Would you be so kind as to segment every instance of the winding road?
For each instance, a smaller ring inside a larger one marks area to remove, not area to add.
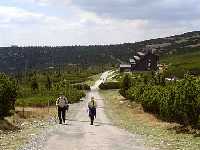
[[[104,110],[104,104],[103,100],[98,91],[98,87],[101,83],[105,81],[110,72],[106,71],[108,72],[103,73],[100,79],[95,84],[91,89],[91,91],[87,93],[85,100],[76,108],[76,114],[72,118],[68,118],[67,125],[56,125],[60,127],[58,127],[50,133],[40,148],[40,149],[45,150],[142,150],[151,149],[153,148],[148,148],[144,146],[143,140],[140,136],[128,133],[128,132],[122,129],[117,128],[117,127],[112,125],[111,121],[106,117]],[[97,118],[95,121],[94,125],[90,125],[90,124],[87,112],[87,104],[91,97],[94,96],[97,101],[98,108],[97,111]]]

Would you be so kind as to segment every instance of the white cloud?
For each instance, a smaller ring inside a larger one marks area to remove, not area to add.
[[[1,24],[4,23],[22,22],[25,22],[29,20],[30,21],[37,19],[41,19],[43,16],[42,14],[30,12],[19,8],[6,6],[0,6],[0,22]]]
[[[64,6],[69,5],[72,3],[72,0],[13,0],[17,3],[30,3],[35,4],[41,6],[56,5],[66,5]]]
[[[160,20],[168,22],[172,22],[175,20],[189,20],[198,19],[200,14],[200,9],[199,0],[191,0],[187,1],[181,0],[91,0],[93,1],[85,0],[73,0],[73,4],[78,6],[82,9],[88,11],[96,13],[99,16],[104,16],[121,19],[143,19],[156,20]]]
[[[8,45],[12,43],[22,45],[39,45],[37,44],[46,45],[61,45],[84,44],[107,44],[111,43],[122,42],[133,39],[135,30],[139,30],[143,28],[147,25],[148,21],[138,20],[130,20],[122,21],[110,18],[104,18],[100,17],[93,13],[77,10],[78,14],[75,14],[76,20],[72,15],[71,19],[66,20],[66,19],[54,16],[48,16],[44,14],[32,12],[14,7],[0,6],[0,20],[1,18],[0,27],[0,33],[2,33],[0,39],[3,39],[0,44],[3,45],[7,44]],[[7,14],[7,17],[4,15]]]
[[[12,44],[27,45],[55,45],[104,44],[130,42],[138,41],[151,38],[168,36],[173,34],[177,34],[185,32],[199,29],[200,20],[196,17],[200,9],[195,9],[200,7],[195,5],[197,0],[192,0],[183,5],[181,0],[154,0],[153,2],[148,0],[109,0],[111,1],[103,0],[99,1],[95,0],[91,1],[69,0],[12,0],[18,3],[31,3],[25,8],[21,8],[25,5],[20,5],[21,9],[18,5],[10,6],[0,6],[0,45],[8,45]],[[166,12],[166,10],[171,10],[171,12]],[[174,18],[170,16],[174,14]],[[38,5],[40,9],[37,10]],[[185,6],[182,9],[181,6]]]

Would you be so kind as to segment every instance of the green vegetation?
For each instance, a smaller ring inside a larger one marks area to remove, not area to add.
[[[24,98],[22,97],[17,99],[16,104],[16,106],[22,106],[20,107],[26,106],[37,107],[41,107],[48,106],[48,102],[51,105],[55,105],[56,98],[52,96],[46,96],[48,95],[44,96],[38,95],[34,95],[29,97],[24,97]]]
[[[145,111],[153,113],[160,117],[161,119],[169,121],[174,121],[181,124],[186,125],[191,125],[194,127],[199,127],[200,105],[200,79],[189,75],[186,75],[184,79],[178,81],[166,83],[165,80],[164,75],[156,74],[150,78],[147,76],[135,76],[135,78],[131,78],[131,77],[127,75],[124,77],[122,89],[120,91],[121,95],[131,100],[136,102],[141,103]]]
[[[91,79],[90,76],[94,76],[94,74],[98,73],[98,69],[93,70],[89,69],[85,69],[81,68],[77,69],[77,66],[74,67],[70,66],[65,68],[63,69],[65,70],[58,70],[38,71],[30,72],[25,75],[20,74],[16,75],[16,78],[18,82],[19,87],[17,100],[16,103],[17,106],[37,106],[44,107],[50,105],[55,105],[55,102],[58,96],[62,93],[67,97],[70,103],[74,103],[80,101],[81,98],[85,96],[84,90],[88,90],[90,89],[89,85],[83,83]]]
[[[101,74],[101,73],[94,75],[89,77],[87,81],[83,82],[86,84],[90,86],[94,85],[96,81],[100,78]]]
[[[161,63],[169,64],[168,72],[168,76],[175,76],[181,78],[183,78],[185,73],[190,72],[191,74],[198,75],[200,74],[200,52],[198,51],[189,53],[181,54],[177,54],[166,56],[161,58]]]
[[[153,147],[164,150],[195,150],[200,149],[200,140],[199,133],[193,129],[188,128],[182,128],[179,124],[171,123],[164,122],[156,118],[154,115],[144,112],[141,105],[135,102],[126,100],[119,94],[118,90],[109,90],[105,91],[100,91],[105,100],[105,109],[108,116],[113,122],[113,123],[122,128],[128,130],[128,131],[141,136],[148,148],[149,147]],[[144,142],[142,140],[135,142]]]
[[[129,58],[134,57],[135,53],[144,49],[148,46],[155,48],[157,53],[161,56],[165,56],[167,55],[170,57],[174,55],[181,54],[189,54],[195,51],[200,51],[200,31],[191,32],[180,35],[173,36],[169,38],[161,38],[148,40],[139,42],[110,45],[71,46],[67,46],[47,47],[48,46],[40,47],[0,47],[0,55],[2,59],[0,59],[0,72],[15,72],[23,71],[26,69],[30,70],[35,69],[37,70],[40,69],[42,70],[51,67],[57,68],[61,68],[65,65],[68,64],[72,66],[78,66],[77,69],[78,71],[79,67],[84,68],[92,67],[92,69],[97,68],[102,71],[111,67],[116,67],[122,62],[128,62]]]
[[[0,119],[4,119],[3,118],[12,114],[11,111],[12,110],[14,110],[14,104],[16,99],[17,93],[17,85],[15,81],[14,79],[13,81],[13,79],[9,77],[4,74],[0,74]]]
[[[72,87],[78,90],[90,90],[91,89],[89,85],[82,83],[78,84],[76,84],[72,85]]]
[[[119,82],[104,82],[106,83],[101,83],[99,87],[101,90],[115,89],[120,89],[121,85],[121,83]]]

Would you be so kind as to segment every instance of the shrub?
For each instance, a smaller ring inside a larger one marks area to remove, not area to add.
[[[175,120],[183,124],[197,124],[199,116],[200,108],[200,106],[198,98],[200,93],[199,93],[198,89],[198,85],[195,79],[194,80],[192,76],[187,75],[184,80],[181,80],[181,81],[177,83],[174,106],[174,113],[172,112],[174,115]]]
[[[86,84],[75,84],[73,85],[72,86],[72,87],[78,90],[91,90],[90,86]]]
[[[164,119],[175,121],[181,124],[186,125],[194,125],[198,123],[199,115],[199,111],[200,107],[199,102],[199,92],[198,87],[196,83],[196,80],[191,78],[191,76],[186,76],[185,79],[184,79],[173,85],[165,87],[163,87],[163,91],[160,91],[161,94],[159,98],[160,100],[160,116]]]
[[[120,82],[107,82],[100,84],[99,88],[103,90],[112,89],[120,89],[121,85]]]
[[[170,121],[174,121],[181,124],[186,125],[198,126],[197,125],[199,120],[200,110],[200,80],[189,75],[186,75],[184,79],[175,82],[171,82],[167,84],[163,83],[163,82],[159,76],[154,77],[153,80],[148,81],[145,85],[146,80],[145,79],[142,83],[140,79],[137,81],[132,80],[132,85],[129,89],[125,91],[125,95],[127,99],[128,98],[132,101],[140,102],[142,105],[144,110],[158,115],[158,116],[164,120]],[[152,81],[156,81],[157,82],[152,82]]]
[[[55,97],[57,97],[61,94],[59,93],[63,93],[68,99],[70,103],[72,103],[80,101],[81,98],[86,96],[84,92],[82,91],[80,91],[72,87],[69,83],[70,82],[68,82],[64,80],[65,81],[62,81],[58,83],[55,84],[53,88],[53,93]]]
[[[162,91],[163,90],[161,86],[152,86],[148,85],[150,86],[146,86],[144,90],[144,92],[142,96],[143,100],[142,98],[142,102],[141,102],[144,109],[146,111],[158,114],[160,110],[160,98],[162,94],[161,90]]]
[[[33,92],[37,92],[35,91],[39,89],[39,85],[36,79],[37,78],[33,78],[31,82],[31,88]]]
[[[52,81],[50,77],[50,76],[47,75],[46,80],[45,86],[47,90],[50,90],[52,87]]]
[[[128,90],[131,86],[131,78],[127,73],[123,78],[120,91],[119,90],[120,94],[124,97],[127,97],[127,92]]]
[[[15,81],[4,74],[0,74],[0,117],[1,119],[12,114],[11,111],[12,109],[13,111],[14,107],[15,100],[17,96],[17,85]]]
[[[143,84],[139,85],[141,84],[137,85],[132,86],[128,91],[127,89],[127,98],[131,100],[131,101],[135,101],[138,102],[142,101],[142,95],[144,91],[145,87],[145,85]]]

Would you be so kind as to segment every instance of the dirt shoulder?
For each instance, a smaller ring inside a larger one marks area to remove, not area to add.
[[[160,149],[168,150],[180,149],[195,150],[200,149],[200,138],[198,134],[195,134],[190,131],[191,132],[188,132],[184,130],[182,132],[180,125],[172,123],[168,123],[161,121],[155,117],[155,116],[148,113],[145,113],[140,105],[135,103],[131,103],[120,96],[117,90],[109,90],[107,91],[100,91],[101,95],[105,98],[105,108],[107,116],[112,120],[114,124],[135,134],[143,135],[145,139],[145,143],[147,146],[151,146],[156,147]]]
[[[22,145],[23,145],[30,139],[31,139],[36,136],[44,129],[52,127],[55,123],[55,111],[56,111],[55,107],[47,108],[25,108],[23,113],[22,108],[17,107],[19,108],[16,108],[16,114],[10,117],[5,118],[5,120],[0,120],[0,149],[5,150],[3,149],[9,150],[13,150],[17,149]]]

